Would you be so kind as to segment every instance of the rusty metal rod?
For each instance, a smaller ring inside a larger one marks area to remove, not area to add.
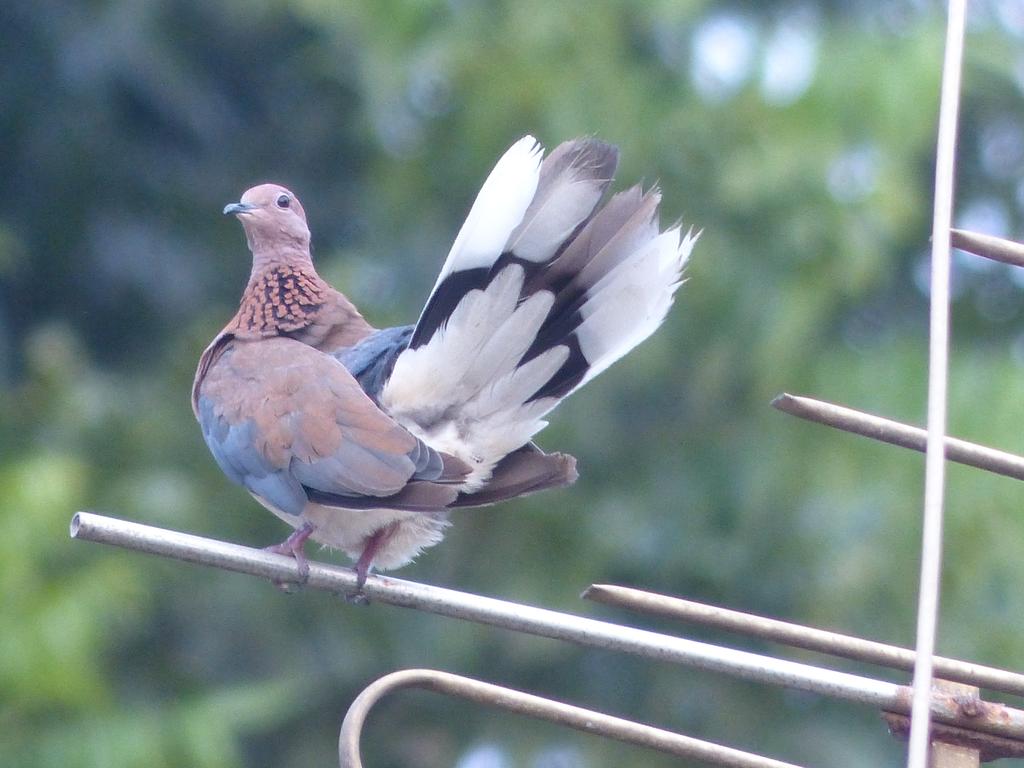
[[[657,728],[507,688],[444,672],[424,669],[412,669],[395,672],[380,678],[364,689],[351,705],[344,719],[339,736],[339,758],[341,768],[362,768],[360,741],[363,727],[370,710],[385,696],[398,690],[414,687],[469,700],[473,702],[546,721],[596,735],[686,758],[698,759],[712,764],[732,768],[798,768],[791,764]]]
[[[841,406],[812,398],[784,393],[776,397],[770,404],[777,409],[804,419],[909,449],[924,452],[926,444],[926,431],[922,429]],[[1024,457],[950,437],[945,438],[945,457],[949,460],[1013,478],[1024,480]]]
[[[594,584],[584,591],[583,598],[610,605],[739,633],[822,653],[907,671],[913,670],[915,654],[909,649],[684,599],[616,585]],[[936,676],[948,680],[1024,696],[1024,675],[983,665],[936,656],[934,662]]]
[[[541,608],[375,575],[367,580],[364,591],[371,600],[548,638],[719,672],[746,680],[788,687],[865,704],[881,710],[905,714],[910,712],[910,688],[870,678],[567,614]],[[279,581],[296,581],[299,571],[293,559],[257,549],[80,511],[72,519],[70,536]],[[1024,711],[976,699],[966,702],[936,691],[930,705],[935,720],[960,727],[1024,740]],[[356,574],[349,569],[311,561],[308,587],[345,595],[356,589]]]
[[[986,258],[1024,268],[1024,245],[1008,240],[989,235],[958,229],[951,229],[951,243],[954,247]]]

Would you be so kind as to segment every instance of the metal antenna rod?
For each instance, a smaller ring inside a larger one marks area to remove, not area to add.
[[[913,669],[915,655],[912,650],[851,636],[684,599],[616,585],[594,584],[584,591],[583,598],[610,605],[739,633],[826,654],[908,671]],[[1024,675],[983,665],[935,656],[934,661],[935,674],[944,679],[1024,696]]]
[[[993,260],[1024,268],[1024,245],[1008,240],[989,235],[953,228],[951,232],[951,243],[953,247]]]
[[[469,700],[484,705],[543,720],[593,734],[683,757],[697,759],[716,765],[732,768],[799,768],[794,765],[668,731],[511,689],[444,672],[424,669],[412,669],[395,672],[380,678],[364,689],[351,705],[344,719],[339,736],[339,758],[341,768],[363,768],[360,753],[361,733],[370,710],[385,696],[397,690],[414,687]]]
[[[952,223],[955,159],[965,25],[966,0],[949,0],[937,145],[931,257],[928,404],[925,484],[917,631],[908,768],[926,768],[931,714],[929,707],[933,675],[933,658],[939,606],[945,473],[945,443],[947,404],[950,301],[950,230]]]
[[[776,397],[770,404],[777,409],[804,419],[880,441],[922,452],[926,449],[927,433],[923,429],[816,399],[784,393]],[[950,437],[945,437],[945,455],[948,460],[986,470],[998,474],[1024,480],[1024,457]]]

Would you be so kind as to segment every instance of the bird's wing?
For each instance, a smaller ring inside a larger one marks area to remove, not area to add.
[[[357,382],[337,360],[299,342],[280,338],[250,342],[228,342],[206,369],[196,388],[197,413],[206,442],[221,468],[232,479],[285,513],[299,514],[310,498],[324,504],[348,508],[385,507],[404,509],[441,509],[453,500],[465,470],[461,463],[426,446],[383,412],[364,393]]]

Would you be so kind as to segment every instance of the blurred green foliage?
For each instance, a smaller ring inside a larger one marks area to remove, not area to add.
[[[621,188],[642,177],[663,185],[665,215],[704,229],[676,309],[660,334],[559,409],[540,443],[579,456],[582,477],[574,488],[458,516],[448,539],[399,576],[633,623],[637,618],[578,603],[577,592],[593,581],[626,583],[906,644],[913,638],[923,461],[920,456],[785,418],[766,405],[781,390],[805,393],[916,423],[924,419],[926,362],[926,257],[943,20],[939,4],[892,0],[880,3],[542,2],[265,0],[208,4],[193,0],[7,1],[0,19],[0,388],[0,756],[8,766],[301,766],[334,764],[337,729],[346,705],[369,680],[403,666],[438,666],[809,765],[876,766],[901,754],[873,712],[812,697],[378,606],[363,610],[313,592],[292,597],[247,578],[68,540],[70,514],[82,508],[260,546],[281,539],[283,527],[223,478],[207,454],[187,404],[195,359],[232,312],[250,266],[239,226],[218,213],[252,183],[275,179],[297,190],[309,212],[320,269],[380,326],[413,320],[481,179],[507,144],[529,131],[548,144],[591,132],[622,146]],[[950,469],[940,651],[1010,668],[1024,665],[1024,519],[1020,484],[955,466]],[[1024,233],[1024,28],[1014,0],[972,3],[960,160],[958,223],[1008,237]],[[413,692],[388,701],[370,721],[365,750],[372,765],[563,768],[676,762]],[[1023,280],[1019,271],[957,255],[950,416],[954,434],[1022,453]],[[688,634],[761,650],[760,644],[685,628]]]

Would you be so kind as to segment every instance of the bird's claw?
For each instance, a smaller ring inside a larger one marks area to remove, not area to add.
[[[345,594],[345,598],[346,602],[352,605],[357,605],[364,606],[369,605],[371,601],[360,585],[354,592]]]
[[[265,547],[263,551],[289,556],[295,559],[298,572],[298,579],[294,581],[273,579],[271,580],[278,589],[290,594],[301,590],[309,580],[310,570],[309,562],[304,553],[305,543],[313,531],[312,525],[306,523],[297,529],[284,541],[278,544]]]
[[[369,570],[366,558],[360,558],[354,569],[357,575],[355,590],[345,594],[345,599],[347,603],[354,605],[370,605],[370,600],[364,590],[365,583],[368,575]]]
[[[372,563],[382,544],[390,538],[398,528],[398,522],[396,521],[376,531],[366,539],[363,551],[354,566],[357,579],[355,591],[346,595],[346,601],[351,604],[358,605],[369,605],[370,601],[364,590],[364,586],[372,567]]]

